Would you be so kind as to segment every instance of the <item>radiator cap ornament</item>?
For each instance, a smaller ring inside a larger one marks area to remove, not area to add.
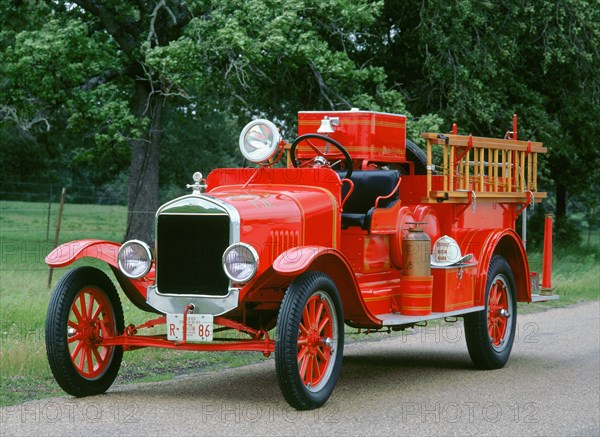
[[[199,194],[203,193],[206,188],[206,184],[202,174],[201,172],[195,172],[192,177],[194,182],[194,184],[187,184],[186,187],[188,188],[192,188],[193,190],[193,194],[199,195]]]

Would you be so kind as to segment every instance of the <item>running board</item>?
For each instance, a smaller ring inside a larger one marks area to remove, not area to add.
[[[469,313],[481,311],[485,309],[485,306],[477,306],[464,309],[446,312],[433,312],[427,315],[417,316],[410,316],[393,313],[377,315],[376,317],[383,322],[383,326],[388,326],[412,324],[418,322],[442,318],[449,317],[455,317]]]
[[[531,299],[532,303],[549,301],[552,300],[557,300],[561,297],[558,295],[548,295],[536,294],[532,294]]]

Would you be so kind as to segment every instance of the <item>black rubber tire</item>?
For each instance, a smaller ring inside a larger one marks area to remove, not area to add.
[[[71,358],[71,353],[68,340],[68,324],[73,303],[81,291],[88,289],[93,289],[105,297],[112,313],[107,319],[103,312],[97,317],[106,320],[112,319],[114,325],[106,328],[120,334],[124,331],[124,319],[122,307],[118,294],[113,284],[106,274],[94,267],[80,267],[69,272],[59,281],[55,288],[49,304],[46,320],[46,351],[51,370],[57,382],[66,393],[78,397],[82,397],[104,393],[112,385],[119,371],[123,354],[122,347],[111,347],[105,348],[108,361],[102,373],[95,377],[89,378],[81,374],[75,366]]]
[[[465,337],[469,354],[473,363],[478,369],[489,370],[502,368],[508,360],[512,349],[516,328],[517,314],[516,291],[514,277],[511,269],[505,258],[499,255],[494,255],[491,260],[488,271],[485,295],[485,309],[475,313],[468,314],[464,316]],[[507,331],[504,335],[503,342],[500,346],[495,346],[488,332],[488,314],[490,302],[490,289],[497,280],[504,281],[507,289],[507,302],[509,314],[509,321],[507,325]]]
[[[282,393],[289,405],[298,410],[309,410],[321,407],[329,398],[336,384],[340,371],[342,362],[344,341],[344,320],[341,302],[337,288],[333,281],[325,274],[321,272],[306,272],[296,278],[286,291],[280,310],[277,323],[277,332],[275,342],[275,359],[278,382]],[[316,294],[329,299],[328,306],[332,314],[332,326],[337,328],[337,343],[333,337],[330,359],[334,359],[333,363],[329,363],[323,380],[319,382],[316,389],[306,386],[300,374],[298,359],[299,351],[298,339],[303,312],[310,298]]]
[[[422,149],[409,139],[406,139],[406,160],[413,162],[415,175],[427,175],[427,158],[426,154]]]

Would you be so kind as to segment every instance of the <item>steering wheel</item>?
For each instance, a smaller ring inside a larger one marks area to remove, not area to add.
[[[316,139],[324,141],[332,145],[340,151],[344,155],[347,174],[342,179],[351,177],[353,169],[352,166],[352,158],[348,152],[340,143],[333,139],[323,135],[313,133],[302,135],[295,139],[290,148],[290,157],[293,167],[297,168],[300,167],[300,163],[296,158],[296,147],[303,141],[311,139]],[[317,155],[308,162],[314,162],[314,166],[320,166],[331,167],[327,157],[327,146],[324,153],[322,152],[309,141],[307,141],[308,145]]]

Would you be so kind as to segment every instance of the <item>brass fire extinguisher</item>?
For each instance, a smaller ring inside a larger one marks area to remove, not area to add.
[[[406,224],[415,225],[407,230],[404,236],[402,246],[403,259],[402,276],[417,276],[422,277],[431,275],[430,259],[431,255],[431,241],[429,235],[424,232],[423,226],[427,222],[410,222]]]

